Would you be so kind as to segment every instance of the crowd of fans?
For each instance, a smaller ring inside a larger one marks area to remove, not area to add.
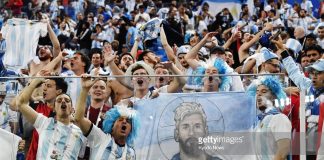
[[[0,54],[1,58],[0,69],[1,81],[0,91],[1,113],[0,122],[1,128],[20,136],[27,142],[19,141],[20,149],[25,148],[26,159],[99,159],[105,156],[112,158],[111,154],[105,154],[102,148],[110,144],[117,157],[135,159],[135,152],[131,145],[136,137],[137,123],[136,111],[130,107],[138,100],[156,97],[161,93],[227,92],[231,91],[242,92],[246,91],[257,97],[257,107],[266,117],[274,116],[273,120],[269,120],[269,132],[299,132],[299,94],[306,91],[306,130],[309,135],[307,141],[307,159],[320,159],[324,154],[324,141],[316,134],[321,134],[324,114],[323,98],[324,84],[324,13],[318,18],[314,17],[312,1],[303,0],[301,4],[288,4],[286,0],[268,0],[262,3],[258,0],[253,0],[254,8],[249,8],[247,4],[242,4],[240,12],[236,18],[228,8],[221,9],[216,15],[211,15],[209,4],[200,1],[122,0],[9,0],[0,2]],[[278,152],[274,157],[283,159],[288,156],[291,148],[299,148],[298,137],[289,136],[276,139]],[[73,144],[60,144],[60,137],[66,136]],[[281,103],[287,96],[290,100],[288,106]],[[27,45],[29,50],[16,50],[20,47]],[[32,36],[31,30],[39,33],[37,37]],[[298,154],[294,154],[291,159],[299,159]],[[15,34],[24,35],[25,41],[17,41],[23,37]],[[47,78],[32,79],[34,76]],[[22,78],[10,79],[11,76]],[[223,73],[227,76],[216,76]],[[260,123],[267,118],[262,117]],[[42,35],[44,30],[48,34]]]

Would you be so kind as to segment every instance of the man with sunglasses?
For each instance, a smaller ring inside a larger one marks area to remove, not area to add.
[[[307,153],[309,158],[314,158],[317,152],[317,143],[319,140],[317,136],[321,131],[323,122],[322,117],[324,116],[324,112],[320,114],[320,108],[321,100],[324,95],[323,90],[324,92],[324,60],[320,59],[318,60],[308,67],[307,66],[305,70],[309,72],[309,78],[306,77],[300,69],[284,46],[280,45],[280,43],[276,43],[278,48],[281,52],[282,61],[284,66],[287,71],[289,77],[296,85],[300,90],[306,90],[307,96],[314,97],[314,101],[310,102],[306,104],[306,116],[308,137],[307,142]],[[320,131],[317,133],[317,128]]]

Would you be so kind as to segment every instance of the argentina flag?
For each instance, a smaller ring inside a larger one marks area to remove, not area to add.
[[[256,118],[255,97],[248,96],[245,92],[227,92],[225,93],[197,93],[175,94],[160,94],[158,98],[137,101],[133,107],[138,111],[141,118],[141,126],[139,136],[136,138],[135,145],[136,158],[141,160],[156,159],[167,160],[169,159],[174,160],[181,159],[179,154],[194,158],[195,157],[199,159],[247,159],[251,160],[255,159],[253,148],[253,140],[251,132],[256,122]]]
[[[204,0],[202,4],[204,3],[208,3],[209,5],[209,12],[210,12],[212,16],[214,16],[219,12],[223,10],[224,8],[228,8],[232,15],[235,20],[237,20],[239,19],[239,15],[241,11],[241,7],[242,1],[240,0]]]

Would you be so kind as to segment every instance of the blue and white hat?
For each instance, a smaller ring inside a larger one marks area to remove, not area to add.
[[[183,45],[177,49],[177,51],[176,55],[178,56],[180,54],[185,54],[189,52],[191,48],[191,46],[189,45]]]
[[[260,85],[264,85],[268,87],[273,94],[274,95],[275,95],[277,99],[286,99],[287,97],[286,92],[285,94],[284,89],[278,77],[274,76],[261,76],[257,79],[253,80],[251,84],[248,87],[246,91],[249,95],[254,96],[256,96],[257,87]],[[284,105],[285,104],[279,104],[282,106],[278,106],[282,109],[283,109]]]
[[[311,65],[307,67],[306,66],[306,70],[310,71],[311,70],[324,71],[324,59],[320,59],[318,60]]]

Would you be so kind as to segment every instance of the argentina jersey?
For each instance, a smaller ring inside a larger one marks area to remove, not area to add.
[[[4,56],[4,62],[6,66],[10,68],[17,66],[26,66],[28,62],[36,55],[36,50],[39,39],[40,36],[44,37],[47,33],[47,23],[35,22],[29,20],[12,18],[8,20],[6,25],[3,27],[2,32],[3,36],[6,40],[7,45],[6,46],[6,53]],[[16,68],[12,68],[13,70]]]
[[[134,160],[136,159],[135,152],[133,148],[126,144],[125,145],[124,147],[118,146],[115,142],[113,138],[110,134],[106,134],[100,129],[97,126],[93,125],[90,133],[87,138],[88,138],[88,143],[91,149],[90,158],[90,160]]]
[[[73,124],[65,125],[58,121],[56,121],[52,118],[48,118],[41,114],[38,114],[37,118],[34,125],[39,135],[38,149],[37,156],[37,160],[53,159],[72,160],[77,160],[79,152],[83,143],[86,139],[79,128]]]

